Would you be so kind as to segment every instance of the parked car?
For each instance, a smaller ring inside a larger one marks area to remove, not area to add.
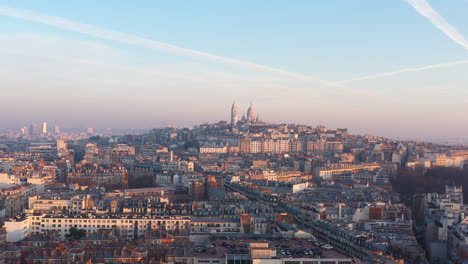
[[[333,246],[329,245],[330,244],[326,244],[322,246],[322,248],[327,249],[333,249]]]

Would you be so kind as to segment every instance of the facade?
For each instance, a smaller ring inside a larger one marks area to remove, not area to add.
[[[225,234],[234,233],[240,233],[241,229],[239,220],[231,219],[209,218],[193,218],[190,224],[190,230],[191,234],[218,234],[227,233]]]
[[[6,241],[9,242],[17,242],[24,239],[28,236],[31,231],[30,227],[31,223],[30,218],[23,214],[21,214],[8,221],[5,221],[6,235]]]
[[[48,213],[52,214],[55,213],[59,213],[75,215],[79,214],[93,206],[89,196],[82,196],[76,195],[69,197],[60,197],[54,196],[50,197],[44,196],[33,196],[29,198],[28,205],[29,210],[35,213]]]
[[[49,214],[38,214],[27,216],[25,215],[20,218],[12,219],[5,222],[7,233],[7,242],[16,242],[31,234],[39,234],[50,231],[54,231],[63,239],[65,239],[65,235],[69,233],[70,228],[74,227],[78,229],[83,229],[88,233],[92,233],[101,230],[118,230],[128,239],[138,238],[151,230],[179,230],[188,229],[190,225],[190,217],[184,216],[172,217],[138,216],[133,217],[122,215],[90,215],[68,216]]]
[[[44,191],[44,184],[37,185],[27,184],[25,185],[19,185],[11,187],[8,187],[0,189],[0,195],[6,198],[2,201],[4,202],[5,216],[6,219],[11,218],[17,215],[22,213],[28,206],[28,197],[38,195]]]
[[[272,154],[295,153],[302,151],[301,145],[297,139],[285,138],[270,139],[258,138],[248,138],[244,139],[239,139],[239,152],[242,153],[258,154],[263,153]]]
[[[128,172],[126,168],[122,166],[113,166],[109,168],[100,167],[96,167],[83,166],[85,167],[71,169],[67,176],[67,182],[70,184],[77,184],[83,186],[92,186],[103,187],[109,189],[124,188],[128,188]]]
[[[346,174],[356,173],[364,171],[372,171],[376,169],[381,169],[380,165],[376,163],[369,164],[335,164],[327,166],[319,167],[315,167],[313,175],[322,177],[323,179],[330,180],[336,177],[341,175]],[[361,175],[361,177],[366,177],[365,175]]]
[[[204,153],[211,153],[224,154],[228,153],[228,146],[224,145],[209,145],[207,146],[201,146],[199,150],[199,153],[203,154]]]

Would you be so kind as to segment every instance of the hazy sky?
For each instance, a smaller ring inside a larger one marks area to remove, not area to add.
[[[244,112],[251,100],[263,121],[282,122],[350,128],[352,132],[398,137],[468,137],[468,0],[394,0],[214,1],[86,1],[32,1],[0,1],[0,128],[19,127],[43,120],[60,124],[64,127],[159,127],[165,124],[183,126],[228,119],[231,102],[236,100],[240,113]]]

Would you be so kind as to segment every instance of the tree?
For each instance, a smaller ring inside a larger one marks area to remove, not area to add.
[[[86,231],[83,229],[78,229],[75,227],[71,227],[68,234],[65,235],[65,237],[69,240],[78,240],[85,236],[86,235]]]
[[[120,228],[117,228],[113,229],[113,233],[115,237],[116,236],[119,240],[124,240],[128,237],[126,237],[126,233],[122,232]]]

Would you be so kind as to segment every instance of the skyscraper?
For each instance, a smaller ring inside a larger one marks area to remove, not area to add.
[[[43,134],[47,134],[47,124],[48,123],[44,122],[42,124],[42,132]]]
[[[21,130],[21,135],[25,137],[29,136],[29,132],[27,127],[25,125]]]
[[[231,108],[231,124],[234,128],[236,126],[238,121],[237,112],[237,107],[234,101]]]
[[[32,124],[30,128],[31,137],[35,138],[36,137],[40,136],[41,130],[40,131],[40,126],[37,124]]]

